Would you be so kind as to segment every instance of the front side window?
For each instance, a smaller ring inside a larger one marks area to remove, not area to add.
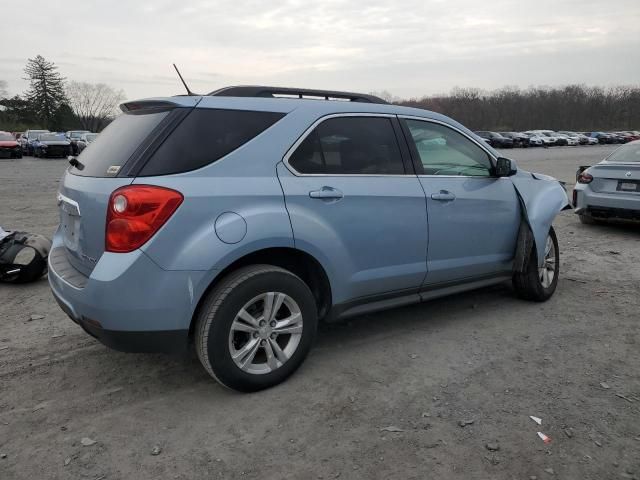
[[[492,175],[492,165],[488,154],[480,147],[465,136],[450,128],[440,124],[416,120],[406,120],[406,124],[412,138],[423,168],[423,174],[430,175],[451,175],[487,177]]]
[[[289,163],[297,172],[305,174],[402,175],[405,171],[397,139],[390,119],[386,117],[340,117],[326,120],[317,126],[298,147],[289,159]]]

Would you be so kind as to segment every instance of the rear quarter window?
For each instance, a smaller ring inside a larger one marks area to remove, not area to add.
[[[281,113],[234,110],[210,109],[199,108],[192,111],[163,142],[140,171],[139,176],[154,176],[181,173],[197,169],[214,162],[220,159],[249,141],[281,119],[285,114]]]

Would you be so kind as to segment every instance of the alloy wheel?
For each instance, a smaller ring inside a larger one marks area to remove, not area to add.
[[[236,315],[230,329],[229,336],[229,351],[234,362],[242,371],[252,374],[265,374],[270,373],[284,365],[292,356],[298,348],[303,330],[303,319],[300,308],[293,298],[286,294],[279,292],[268,292],[255,297],[245,304]]]
[[[546,241],[543,265],[539,269],[539,277],[542,287],[549,288],[553,282],[556,274],[556,253],[554,244],[550,235],[548,236]]]

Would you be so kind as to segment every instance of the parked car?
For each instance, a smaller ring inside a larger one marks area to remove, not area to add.
[[[37,139],[38,135],[45,133],[49,133],[49,130],[26,130],[20,139],[20,143],[22,148],[23,154],[28,155],[33,155],[34,151],[33,148],[33,144]]]
[[[557,139],[553,136],[548,133],[544,133],[544,131],[538,130],[533,130],[525,132],[530,135],[534,135],[542,141],[544,147],[555,146],[557,143]]]
[[[22,158],[22,151],[21,147],[19,143],[11,133],[3,131],[0,131],[0,158]]]
[[[511,138],[507,138],[496,132],[486,131],[478,131],[474,133],[484,139],[488,140],[488,144],[494,148],[513,148],[514,142]]]
[[[626,144],[620,147],[599,163],[591,167],[584,166],[579,168],[576,175],[576,185],[573,192],[574,212],[578,214],[582,223],[592,223],[612,219],[623,219],[640,221],[640,139]]]
[[[555,136],[557,140],[557,144],[560,145],[565,145],[574,146],[579,145],[579,139],[571,136],[558,133],[556,133]]]
[[[32,144],[33,156],[47,158],[58,157],[63,158],[72,154],[72,149],[70,141],[63,134],[51,133],[41,133]]]
[[[99,134],[95,133],[88,132],[83,134],[82,135],[78,141],[77,139],[77,152],[78,154],[82,152],[85,148],[97,138]]]
[[[543,146],[545,145],[545,141],[539,134],[523,132],[520,134],[528,136],[529,146]]]
[[[582,134],[570,131],[560,131],[556,133],[560,134],[565,135],[576,140],[577,144],[582,145],[584,145],[589,144],[588,137]]]
[[[354,93],[260,87],[230,87],[202,96],[181,96],[123,103],[122,112],[65,172],[59,187],[60,226],[54,235],[49,260],[49,280],[54,295],[63,310],[87,332],[113,348],[129,351],[167,351],[185,348],[191,339],[204,369],[224,385],[244,392],[263,389],[281,382],[297,369],[311,348],[319,319],[330,321],[395,306],[409,304],[510,280],[519,296],[541,302],[552,296],[558,282],[559,250],[552,219],[569,204],[567,195],[557,179],[521,170],[454,120],[434,112],[388,104],[375,96]],[[300,98],[275,98],[282,93]]]
[[[86,130],[75,130],[71,131],[66,131],[65,136],[69,141],[72,148],[72,154],[76,156],[79,152],[77,143],[81,138],[83,134],[88,133],[92,133]]]
[[[499,132],[502,136],[506,138],[510,138],[513,142],[513,147],[525,148],[530,146],[529,141],[529,137],[523,133],[515,132]]]
[[[589,137],[596,138],[600,144],[608,144],[617,143],[617,139],[613,136],[607,133],[603,132],[590,132],[588,133]]]

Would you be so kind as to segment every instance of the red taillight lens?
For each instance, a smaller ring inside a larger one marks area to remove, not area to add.
[[[578,183],[584,184],[588,184],[592,182],[593,181],[593,177],[591,174],[582,172],[578,177]]]
[[[162,187],[143,185],[132,185],[118,189],[111,194],[107,212],[105,250],[109,252],[125,253],[130,252],[138,248],[148,241],[171,216],[182,202],[184,198],[180,192]]]

